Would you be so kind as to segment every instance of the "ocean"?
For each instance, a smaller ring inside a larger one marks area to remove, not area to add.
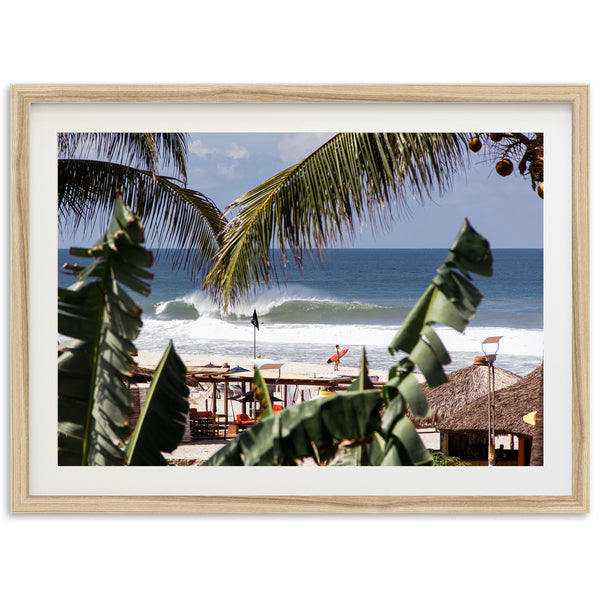
[[[408,312],[427,287],[448,253],[448,249],[330,249],[321,262],[306,258],[301,275],[294,267],[286,271],[286,286],[263,288],[223,316],[210,297],[182,271],[172,271],[170,250],[163,249],[153,265],[152,291],[149,297],[135,297],[143,311],[143,328],[135,343],[139,351],[162,352],[171,338],[177,351],[183,354],[211,354],[245,358],[253,358],[255,332],[257,354],[277,362],[325,363],[337,344],[350,350],[342,360],[344,366],[358,367],[363,345],[371,368],[388,369],[399,359],[390,355],[387,348]],[[494,252],[494,275],[490,278],[474,276],[474,282],[484,296],[476,315],[463,334],[443,326],[435,326],[452,359],[448,372],[470,365],[476,355],[482,355],[481,341],[490,336],[501,336],[496,366],[523,375],[537,367],[543,359],[543,251],[539,249],[498,249]],[[60,269],[65,262],[75,262],[66,249],[58,249],[59,286],[71,285],[73,278]],[[254,309],[258,316],[260,329],[256,332],[250,322]]]

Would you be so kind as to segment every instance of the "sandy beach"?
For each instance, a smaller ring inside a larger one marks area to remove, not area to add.
[[[312,377],[313,376],[332,376],[337,375],[354,376],[358,375],[358,368],[344,367],[342,358],[338,372],[334,371],[334,365],[325,363],[316,364],[297,362],[284,362],[281,368],[281,376],[291,376],[295,375]],[[226,363],[232,368],[239,366],[250,370],[254,367],[252,358],[244,358],[210,354],[180,354],[182,361],[189,367],[202,366],[211,363],[220,367]],[[154,352],[139,352],[136,361],[140,367],[155,368],[162,355]],[[387,381],[388,371],[369,368],[369,375],[379,377],[379,381]],[[280,362],[276,358],[263,356],[262,358],[276,363]]]

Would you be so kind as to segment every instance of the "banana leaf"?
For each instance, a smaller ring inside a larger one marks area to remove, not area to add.
[[[128,287],[142,294],[149,294],[148,280],[153,276],[145,269],[152,264],[152,254],[139,246],[144,241],[141,221],[119,200],[108,232],[86,254],[94,259],[92,263],[79,271],[79,280],[67,289],[58,289],[58,332],[73,339],[62,346],[58,362],[58,465],[123,465],[125,454],[125,442],[129,433],[127,422],[132,403],[125,383],[131,375],[134,347],[132,343],[141,328],[140,310],[124,289]],[[80,249],[76,255],[84,254]]]
[[[392,354],[401,350],[409,354],[396,365],[395,373],[391,370],[389,380],[382,390],[388,406],[382,420],[381,434],[386,443],[383,453],[372,454],[380,465],[388,466],[432,464],[431,455],[425,448],[414,426],[406,415],[408,407],[415,418],[426,418],[431,413],[423,391],[413,373],[415,366],[419,368],[431,388],[448,381],[443,368],[451,360],[443,344],[431,326],[440,322],[462,331],[473,317],[482,297],[476,287],[470,282],[471,272],[487,276],[491,276],[493,259],[488,241],[472,228],[466,219],[444,262],[440,267],[432,283],[407,317],[389,349]]]
[[[273,414],[273,408],[268,389],[260,371],[256,366],[255,368],[253,382],[253,388],[254,396],[259,403],[261,408],[259,419],[267,418]]]
[[[409,359],[421,369],[431,387],[447,382],[442,366],[450,362],[450,358],[437,335],[430,326],[435,323],[442,323],[462,332],[473,317],[482,297],[479,291],[470,281],[469,271],[482,275],[491,276],[493,271],[493,260],[488,241],[475,231],[466,219],[442,266],[437,270],[437,274],[432,283],[405,320],[401,329],[392,341],[388,351],[392,354],[401,350],[409,354]]]
[[[171,452],[180,444],[185,432],[187,414],[189,410],[189,388],[185,385],[186,367],[174,349],[171,340],[154,374],[145,403],[135,428],[127,445],[126,464],[133,466],[166,465],[162,452]]]
[[[364,392],[349,392],[342,395],[320,397],[308,402],[297,404],[271,416],[260,420],[256,425],[241,433],[230,443],[203,464],[207,466],[270,465],[294,466],[306,458],[311,458],[321,465],[334,458],[339,444],[363,439],[379,428],[381,400],[379,391],[372,390]]]

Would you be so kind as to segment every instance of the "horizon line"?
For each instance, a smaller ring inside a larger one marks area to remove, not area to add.
[[[327,248],[322,248],[321,251],[340,250],[448,250],[448,247],[363,247],[358,248],[350,247],[329,247]],[[500,246],[490,248],[494,250],[543,250],[543,247],[527,247],[519,246],[515,247],[509,246]],[[153,247],[146,247],[147,250],[184,250],[187,248],[177,247]],[[59,246],[58,250],[67,250],[73,247],[83,247],[80,245],[74,245],[72,246]],[[308,253],[311,249],[305,249],[304,252]],[[280,250],[277,248],[271,248],[271,250]],[[318,248],[313,250],[317,252]],[[193,250],[193,248],[188,249]]]

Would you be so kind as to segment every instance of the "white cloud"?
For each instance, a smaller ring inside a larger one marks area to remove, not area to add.
[[[220,164],[218,165],[217,166],[217,170],[220,175],[223,175],[230,178],[234,176],[235,165],[232,164],[227,166],[227,165]]]
[[[233,143],[229,145],[224,154],[228,157],[234,160],[238,160],[244,158],[249,158],[249,153],[246,147],[240,145],[236,143]]]
[[[295,133],[284,135],[278,145],[279,155],[282,161],[287,165],[295,164],[307,156],[332,137],[335,133]]]
[[[204,145],[201,139],[198,138],[193,140],[188,146],[191,153],[196,155],[202,159],[204,159],[210,154],[217,152],[217,148],[211,148]]]

